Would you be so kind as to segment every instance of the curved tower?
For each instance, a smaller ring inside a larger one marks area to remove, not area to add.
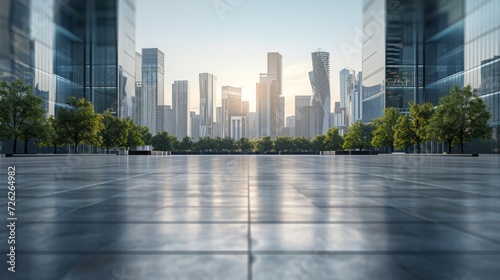
[[[322,120],[321,122],[322,126],[320,131],[325,134],[329,127],[330,107],[330,100],[329,57],[329,53],[319,49],[317,51],[312,53],[313,71],[309,73],[309,77],[314,95],[314,99],[321,108],[322,114]]]

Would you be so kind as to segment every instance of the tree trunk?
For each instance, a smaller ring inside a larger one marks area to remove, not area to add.
[[[448,154],[451,154],[452,144],[452,140],[450,141],[448,141]]]
[[[13,154],[16,154],[17,146],[17,137],[15,137],[13,143]]]
[[[460,153],[463,154],[464,152],[464,147],[463,149],[464,142],[463,144],[463,139],[461,139],[460,144]]]
[[[416,150],[417,154],[420,154],[420,142],[417,142],[416,145]]]
[[[79,142],[75,141],[75,145],[74,152],[76,154],[78,154],[78,143]]]
[[[107,145],[106,149],[106,153],[109,154],[109,147]]]
[[[26,140],[24,142],[24,154],[27,154],[28,150],[28,142],[30,141]]]
[[[53,153],[56,154],[57,154],[57,144],[54,144],[54,148]]]

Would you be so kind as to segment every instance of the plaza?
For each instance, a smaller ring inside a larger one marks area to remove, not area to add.
[[[236,155],[218,156],[201,155],[179,156],[69,156],[1,157],[1,180],[6,187],[8,166],[16,166],[16,273],[7,272],[7,226],[0,226],[1,279],[106,279],[126,280],[161,279],[248,279],[260,280],[279,279],[439,279],[443,280],[482,279],[497,279],[500,272],[500,156],[483,154],[478,157],[422,155],[328,156],[309,155],[297,156]],[[3,186],[0,198],[2,222],[7,224],[7,188]]]

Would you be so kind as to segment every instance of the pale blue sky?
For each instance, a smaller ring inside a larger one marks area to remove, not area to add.
[[[286,116],[294,114],[294,95],[310,95],[311,91],[307,73],[312,70],[311,53],[319,48],[330,52],[332,107],[334,101],[339,99],[338,72],[345,67],[361,71],[361,55],[360,42],[362,6],[361,0],[346,1],[334,0],[266,0],[137,0],[137,13],[136,46],[139,53],[142,48],[156,47],[165,53],[165,99],[167,104],[171,104],[171,85],[174,80],[189,80],[191,91],[191,110],[198,111],[199,103],[198,74],[204,72],[215,74],[218,78],[217,88],[219,95],[221,86],[229,85],[243,88],[243,99],[250,101],[250,110],[254,111],[255,101],[255,84],[259,79],[259,73],[265,73],[267,69],[267,52],[277,51],[283,55],[284,81],[283,92],[286,97]]]

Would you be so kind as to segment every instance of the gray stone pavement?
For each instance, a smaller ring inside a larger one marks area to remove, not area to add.
[[[497,279],[500,274],[500,163],[499,156],[483,155],[479,157],[407,156],[233,156],[79,156],[12,158],[1,158],[0,224],[0,242],[1,254],[0,279],[103,279],[126,280],[161,279],[298,279],[438,279],[442,280]],[[16,166],[16,273],[8,272],[7,187],[7,166]]]

